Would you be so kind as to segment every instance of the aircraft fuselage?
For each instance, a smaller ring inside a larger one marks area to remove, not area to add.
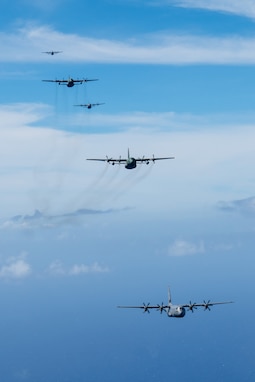
[[[67,83],[67,87],[73,87],[74,85],[74,81],[73,80],[69,80]]]
[[[127,159],[125,167],[127,169],[132,169],[136,168],[137,164],[136,163],[136,159],[131,157]]]
[[[172,305],[167,309],[166,313],[167,312],[168,317],[171,317],[180,318],[184,317],[186,312],[185,308],[177,305]]]

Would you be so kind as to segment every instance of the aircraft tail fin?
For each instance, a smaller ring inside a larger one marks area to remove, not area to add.
[[[128,160],[130,158],[129,149],[128,147]]]
[[[168,287],[168,303],[170,306],[171,302],[171,296],[170,287]]]

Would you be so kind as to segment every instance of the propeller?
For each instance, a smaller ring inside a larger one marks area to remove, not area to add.
[[[160,313],[161,315],[164,310],[165,312],[165,310],[164,306],[163,301],[161,305],[158,304],[157,307],[158,305],[158,309],[156,310],[160,311]]]
[[[203,303],[204,301],[203,307],[204,305],[204,310],[208,310],[207,309],[210,311],[211,310],[210,307],[210,301],[209,299],[207,303],[204,299]]]
[[[150,313],[149,308],[150,303],[147,304],[147,306],[144,302],[143,305],[143,309],[144,309],[143,313],[147,312]]]
[[[113,158],[109,158],[106,154],[106,157],[107,163],[110,163],[112,159]],[[113,164],[114,164],[114,163],[113,162]]]
[[[189,309],[193,314],[193,310],[198,308],[196,306],[195,307],[196,303],[192,303],[190,300],[190,303],[188,307],[188,311]]]
[[[141,161],[142,165],[144,162],[145,154],[144,156],[143,154]],[[147,165],[147,162],[146,163]]]
[[[119,165],[121,162],[121,156],[119,156]]]
[[[155,163],[154,153],[152,156],[152,162]]]

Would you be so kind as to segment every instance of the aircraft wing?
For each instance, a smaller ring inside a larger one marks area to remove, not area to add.
[[[175,159],[175,157],[156,157],[148,158],[142,157],[144,158],[140,158],[136,159],[136,161],[141,163],[146,162],[147,162],[147,163],[151,161],[154,162],[157,160],[162,160]]]
[[[180,305],[181,307],[186,308],[187,308],[192,311],[198,307],[204,307],[205,310],[210,310],[210,307],[216,305],[228,304],[233,303],[233,301],[219,302],[210,302],[210,300],[206,301],[208,302],[204,301],[203,303],[192,303]]]
[[[102,105],[105,103],[94,103],[90,104],[77,104],[73,106],[87,107],[92,106],[90,107]]]
[[[73,80],[74,84],[76,82],[80,83],[85,82],[96,81],[99,79],[76,79],[78,80]]]
[[[43,82],[47,82],[62,83],[66,83],[69,81],[67,80],[42,80]]]
[[[116,163],[121,164],[128,162],[127,161],[126,159],[120,159],[122,158],[117,159],[109,158],[101,159],[93,158],[89,158],[86,160],[95,161],[102,161],[110,163],[114,164],[112,163]]]
[[[53,55],[58,53],[62,53],[62,51],[46,51],[41,53],[44,53]]]
[[[149,303],[147,304],[144,303],[143,305],[139,306],[117,306],[117,308],[124,308],[139,309],[143,309],[144,313],[145,312],[151,313],[148,311],[151,309],[156,309],[162,312],[165,308],[166,309],[170,307],[167,305],[163,305],[151,306]]]
[[[89,106],[89,105],[93,107],[93,106],[97,106],[105,104],[103,103],[90,103],[92,104],[81,105],[84,106]]]

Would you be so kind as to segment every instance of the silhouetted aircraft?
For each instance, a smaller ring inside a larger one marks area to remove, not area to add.
[[[70,78],[66,80],[62,79],[64,80],[41,80],[45,82],[49,82],[58,83],[60,85],[66,85],[68,87],[73,87],[75,85],[79,85],[85,82],[96,81],[99,79],[76,79]]]
[[[90,103],[86,104],[78,104],[73,106],[75,106],[86,107],[84,108],[90,109],[95,106],[103,105],[105,103]]]
[[[44,51],[46,52],[41,52],[44,53],[51,55],[54,55],[60,53],[62,53],[62,51]]]
[[[88,159],[86,160],[95,161],[103,161],[109,163],[113,164],[111,165],[118,164],[125,164],[125,168],[128,169],[132,169],[136,168],[138,162],[139,163],[146,163],[147,165],[151,162],[153,162],[153,163],[158,160],[174,159],[174,157],[167,157],[155,158],[153,154],[152,158],[146,158],[144,157],[140,158],[136,158],[130,157],[129,150],[128,148],[128,157],[127,159],[123,159],[120,157],[119,159],[115,159],[106,157],[106,159]]]

